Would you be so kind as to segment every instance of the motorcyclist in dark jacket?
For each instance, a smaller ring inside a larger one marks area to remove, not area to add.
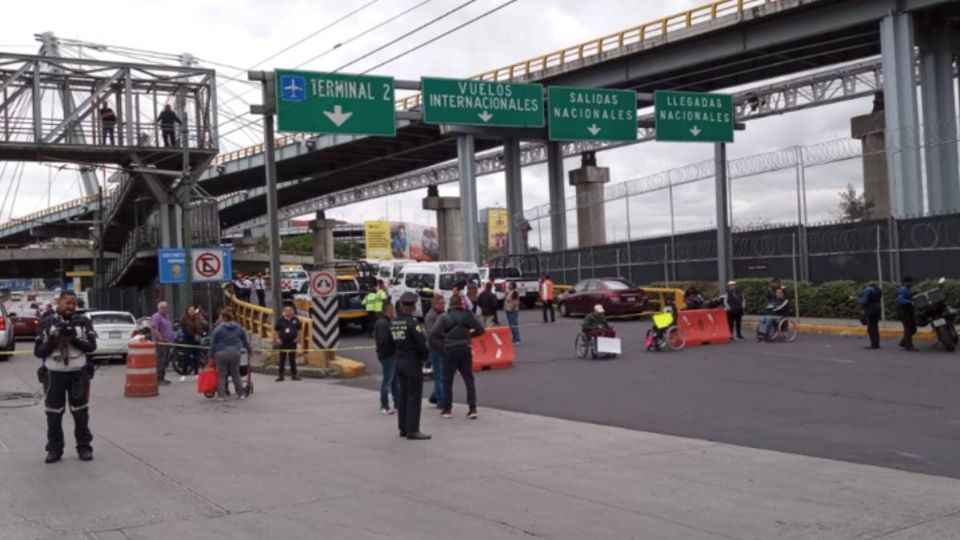
[[[86,357],[97,349],[96,334],[89,319],[76,314],[77,296],[71,291],[62,291],[59,297],[56,312],[43,319],[35,343],[34,354],[44,362],[37,374],[45,393],[45,404],[47,423],[46,463],[53,463],[61,459],[64,447],[64,436],[62,426],[62,418],[68,404],[74,420],[78,457],[85,462],[93,459],[91,443],[93,437],[89,427],[89,400],[90,382],[94,375],[94,367]]]
[[[452,418],[452,386],[455,372],[459,370],[467,390],[468,418],[473,419],[477,417],[475,385],[472,368],[472,352],[470,344],[472,338],[483,334],[485,330],[481,322],[471,313],[463,309],[463,299],[457,295],[450,299],[450,309],[438,319],[431,331],[431,336],[437,339],[441,339],[444,344],[444,362],[443,375],[444,381],[443,400],[444,398],[442,417]]]

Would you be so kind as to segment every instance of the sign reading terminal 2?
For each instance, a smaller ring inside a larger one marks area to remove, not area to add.
[[[394,78],[387,77],[287,70],[275,70],[276,86],[277,130],[287,132],[301,132],[396,136]]]
[[[422,78],[423,119],[425,123],[493,126],[508,127],[544,127],[543,96],[543,86],[538,84],[523,84],[470,80],[463,80],[436,78]]]

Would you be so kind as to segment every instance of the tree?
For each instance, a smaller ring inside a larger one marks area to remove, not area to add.
[[[853,185],[848,184],[845,192],[839,192],[841,200],[839,204],[840,217],[843,221],[850,222],[858,222],[868,219],[872,216],[874,208],[874,203],[865,199],[865,193],[858,195]]]
[[[301,255],[311,255],[313,252],[313,248],[314,238],[312,234],[305,234],[285,238],[282,242],[281,252],[286,254]]]
[[[356,259],[363,258],[365,254],[363,249],[359,243],[351,240],[334,240],[334,256],[338,259]]]
[[[269,241],[266,235],[261,235],[256,238],[255,251],[258,253],[266,253],[269,248]]]

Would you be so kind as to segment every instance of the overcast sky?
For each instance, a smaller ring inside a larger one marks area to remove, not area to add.
[[[204,61],[248,68],[369,1],[292,0],[248,1],[199,0],[154,2],[100,0],[94,4],[70,1],[49,0],[43,3],[8,2],[0,26],[0,50],[24,53],[38,50],[33,34],[49,30],[62,37],[176,54],[188,52]],[[638,2],[619,0],[519,0],[494,14],[373,72],[411,80],[425,75],[463,77],[562,48],[702,4],[703,0],[669,0]],[[317,55],[326,54],[302,67],[322,71],[336,69],[466,1],[434,0],[376,31],[333,49],[366,29],[424,0],[378,0],[372,5],[257,68],[292,68]],[[849,137],[849,117],[870,112],[872,102],[866,99],[750,122],[728,151],[731,159],[781,148]],[[734,221],[740,224],[782,221],[796,215],[795,177],[790,171],[736,180],[732,191]],[[712,145],[650,143],[599,153],[599,164],[610,168],[613,183],[712,158]],[[77,173],[35,166],[26,169],[12,216],[21,215],[80,196]],[[809,218],[814,221],[831,219],[835,215],[838,193],[849,183],[862,187],[859,160],[809,170],[807,175]],[[332,210],[327,216],[355,222],[378,217],[433,223],[433,214],[421,211],[422,191]],[[361,72],[500,4],[504,0],[476,0],[462,10],[384,50],[348,66],[343,72]],[[676,230],[709,227],[715,222],[712,184],[708,180],[676,189]],[[665,191],[630,199],[632,237],[670,231]],[[546,171],[544,165],[524,168],[524,206],[529,208],[547,203]],[[478,197],[481,208],[505,203],[502,173],[479,178]],[[238,93],[258,102],[256,88],[224,78],[245,75],[219,67],[222,100]],[[608,205],[608,240],[626,238],[624,204]],[[233,132],[222,146],[253,144],[261,135],[256,129]],[[549,228],[534,231],[531,243],[538,245],[538,231],[549,248]],[[9,171],[0,178],[0,195],[7,191],[12,176]],[[440,195],[457,195],[457,185],[442,186]],[[229,107],[239,113],[248,107],[237,99]],[[571,212],[569,237],[575,243],[574,216]],[[569,159],[566,169],[577,168],[579,159]],[[6,220],[11,212],[9,204],[0,217]],[[231,112],[221,110],[221,119]]]

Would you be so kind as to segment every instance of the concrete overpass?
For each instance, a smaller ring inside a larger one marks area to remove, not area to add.
[[[883,84],[887,98],[888,128],[897,134],[897,148],[917,148],[902,127],[920,125],[915,98],[901,89],[905,78],[912,85],[913,67],[903,62],[904,50],[913,55],[912,24],[952,34],[960,5],[946,0],[778,0],[751,2],[717,2],[695,10],[479,75],[484,80],[538,81],[548,85],[632,88],[646,93],[657,89],[720,90],[817,68],[871,57],[883,53],[882,65],[890,74]],[[454,138],[437,127],[406,120],[399,125],[397,138],[331,136],[281,138],[278,142],[279,201],[282,207],[349,189],[358,189],[379,179],[409,173],[428,163],[455,158]],[[235,204],[222,208],[222,225],[226,228],[262,213],[265,206],[262,188],[263,154],[260,146],[220,155],[199,181],[213,195],[225,194],[239,187],[246,191],[232,198]],[[893,181],[903,187],[897,192],[902,213],[916,210],[919,198],[906,192],[922,192],[917,183],[918,152],[898,152],[910,155],[907,164],[894,159]],[[942,113],[932,118],[955,118],[954,101],[932,97],[924,100],[924,109]],[[921,61],[921,73],[927,81],[938,79],[943,63]],[[562,168],[552,167],[551,192],[557,192],[564,182]],[[931,202],[960,206],[960,194]],[[477,139],[478,152],[502,142]],[[554,164],[560,159],[558,144],[547,144]],[[409,110],[419,110],[415,96],[401,105]],[[949,155],[931,156],[931,160],[951,160]],[[958,174],[945,172],[953,183]],[[942,56],[943,44],[933,54]],[[554,231],[566,230],[557,222]]]
[[[918,36],[937,35],[955,36],[958,5],[946,0],[726,0],[713,3],[476,76],[484,80],[540,81],[546,84],[638,89],[645,92],[657,89],[718,90],[882,54],[878,62],[888,74],[881,83],[887,98],[887,128],[893,133],[890,174],[896,186],[897,212],[907,212],[920,202],[919,145],[913,143],[918,131],[903,128],[920,125],[914,93],[905,91],[905,84],[913,85],[913,24],[919,25]],[[422,167],[451,160],[455,155],[455,140],[447,130],[418,122],[419,96],[410,96],[398,104],[409,119],[398,121],[398,137],[300,136],[281,137],[277,142],[280,206],[300,211],[307,200],[316,206],[343,204],[389,193],[391,183],[403,186],[430,185],[421,179],[432,171],[435,183],[457,179]],[[199,184],[218,198],[222,228],[244,226],[263,213],[263,149],[260,145],[221,155],[201,174]],[[938,91],[924,91],[924,108],[927,118],[955,118],[954,101],[945,99],[943,58],[951,43],[931,43],[922,38],[920,72],[924,86]],[[562,156],[584,150],[586,145],[546,143],[528,153],[551,164],[550,182],[555,247],[564,246]],[[928,170],[939,170],[942,186],[956,184],[955,147],[928,151]],[[940,194],[930,207],[955,206],[960,196],[945,187],[930,192]],[[739,96],[738,113],[763,109],[764,100],[745,94]],[[477,151],[498,148],[502,140],[477,138]],[[784,95],[785,110],[796,105],[796,93]],[[812,85],[813,95],[824,103],[823,86]],[[841,95],[859,97],[867,93],[845,91]],[[513,198],[512,215],[521,212]]]

